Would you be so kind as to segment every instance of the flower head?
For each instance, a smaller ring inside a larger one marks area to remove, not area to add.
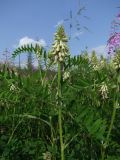
[[[113,60],[113,64],[115,69],[118,70],[120,69],[120,50],[118,50],[114,56]]]
[[[120,47],[120,31],[119,33],[120,25],[120,12],[113,21],[111,27],[112,31],[110,37],[108,41],[108,45],[107,43],[108,47],[108,54],[112,54],[116,52]]]
[[[19,88],[15,85],[17,84],[13,84],[13,83],[9,85],[11,87],[9,88],[11,92],[19,92]]]
[[[16,86],[13,84],[11,84],[10,89],[10,91],[15,91],[16,90]]]
[[[99,62],[95,51],[93,51],[91,56],[90,59],[90,63],[93,69],[93,70],[97,71],[95,70],[99,70]]]
[[[52,157],[50,152],[46,151],[48,152],[43,153],[43,159],[46,160],[51,160],[51,156]]]
[[[67,80],[70,76],[70,72],[64,72],[63,77],[63,81]]]
[[[102,82],[101,86],[100,84],[100,92],[103,99],[107,99],[108,97],[108,88],[105,82]]]
[[[116,33],[110,37],[108,41],[108,48],[109,52],[108,53],[110,54],[116,52],[120,47],[120,33]]]
[[[69,56],[69,50],[67,45],[68,39],[65,33],[64,28],[63,26],[59,26],[56,33],[55,34],[54,42],[52,46],[52,48],[50,52],[50,58],[53,59],[54,63],[61,62],[63,62],[66,57]]]

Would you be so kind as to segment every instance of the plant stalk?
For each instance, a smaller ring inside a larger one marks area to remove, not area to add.
[[[113,107],[112,118],[111,116],[111,121],[108,132],[104,145],[102,152],[102,154],[101,158],[102,156],[101,160],[104,160],[105,158],[105,152],[109,142],[109,138],[112,130],[115,118],[116,112],[116,104],[115,106],[116,102]]]
[[[61,106],[62,108],[61,101],[61,94],[62,96],[61,89],[61,65],[59,61],[58,63],[58,108],[59,106],[58,112],[58,116],[59,130],[60,142],[61,156],[61,160],[64,160],[64,148],[63,137],[62,122],[62,110]]]

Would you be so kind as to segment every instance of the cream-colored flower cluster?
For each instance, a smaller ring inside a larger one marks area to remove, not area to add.
[[[12,84],[14,83],[10,84],[10,91],[15,92],[19,92],[20,89],[14,84]]]
[[[63,81],[67,80],[67,78],[68,80],[70,76],[70,72],[64,72],[63,77]]]
[[[95,69],[95,71],[98,70],[99,70],[99,65],[98,60],[96,54],[96,53],[97,52],[93,51],[91,57],[90,58],[90,62],[92,63],[90,63],[94,71]]]
[[[98,70],[99,70],[103,69],[106,65],[106,61],[104,60],[100,60],[97,64],[93,65],[93,69],[97,71]]]
[[[93,69],[93,70],[97,71],[105,67],[106,65],[106,59],[102,57],[99,59],[98,60],[97,56],[95,52],[93,52],[91,58],[91,65]]]
[[[107,59],[103,57],[105,56],[101,55],[99,63],[100,63],[100,67],[101,69],[107,66]]]
[[[50,152],[46,151],[48,152],[43,153],[43,159],[46,160],[51,160],[52,157]]]
[[[10,91],[15,91],[16,90],[16,86],[13,84],[11,84],[10,89]]]
[[[108,97],[108,87],[105,82],[102,82],[101,86],[100,87],[100,92],[103,99],[107,99]]]
[[[120,69],[120,49],[119,52],[118,50],[113,58],[113,63],[114,67],[116,70]]]
[[[97,64],[93,64],[95,65],[92,65],[93,70],[96,71],[100,69],[99,65]]]
[[[59,26],[56,33],[55,34],[55,38],[54,42],[52,46],[52,48],[50,52],[50,58],[52,58],[54,62],[55,63],[59,62],[63,62],[65,59],[65,57],[69,56],[69,50],[67,44],[68,40],[64,30],[64,27],[63,26]]]

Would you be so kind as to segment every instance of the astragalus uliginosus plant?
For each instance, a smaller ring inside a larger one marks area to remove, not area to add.
[[[55,38],[53,43],[52,48],[50,52],[50,56],[52,59],[55,65],[56,64],[57,64],[58,72],[58,80],[57,97],[58,114],[59,131],[60,140],[61,154],[61,160],[64,160],[65,158],[64,153],[65,145],[63,141],[63,131],[62,126],[63,128],[62,123],[62,105],[63,105],[61,100],[62,98],[62,88],[61,84],[62,78],[62,65],[65,61],[65,58],[69,56],[69,50],[67,45],[68,39],[65,33],[64,28],[63,26],[59,26],[55,34]]]

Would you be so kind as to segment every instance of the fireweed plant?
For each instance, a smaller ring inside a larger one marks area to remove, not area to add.
[[[115,50],[114,57],[113,55],[109,61],[102,56],[99,59],[94,51],[91,56],[86,52],[76,56],[71,56],[69,49],[67,44],[68,40],[63,26],[59,26],[54,36],[54,40],[50,50],[48,52],[42,47],[36,44],[35,46],[31,45],[23,46],[16,49],[13,54],[14,58],[22,53],[32,53],[38,58],[39,66],[34,70],[18,68],[14,66],[0,64],[0,159],[3,160],[119,160],[120,158],[120,110],[120,50]]]
[[[114,21],[112,23],[112,27],[111,25],[112,31],[112,32],[108,41],[108,54],[112,54],[113,58],[112,61],[111,59],[112,65],[115,73],[116,75],[116,71],[118,75],[116,81],[117,86],[115,87],[116,91],[116,93],[117,94],[113,95],[114,102],[113,105],[113,109],[112,113],[111,120],[107,135],[104,142],[103,147],[101,154],[101,159],[104,160],[105,158],[105,154],[106,150],[109,146],[110,137],[112,130],[113,129],[116,115],[116,111],[118,107],[119,109],[119,103],[118,103],[120,88],[119,82],[120,74],[120,12],[116,17]],[[101,88],[101,93],[102,91],[103,98],[109,98],[107,97],[108,89],[106,84],[103,84]]]

